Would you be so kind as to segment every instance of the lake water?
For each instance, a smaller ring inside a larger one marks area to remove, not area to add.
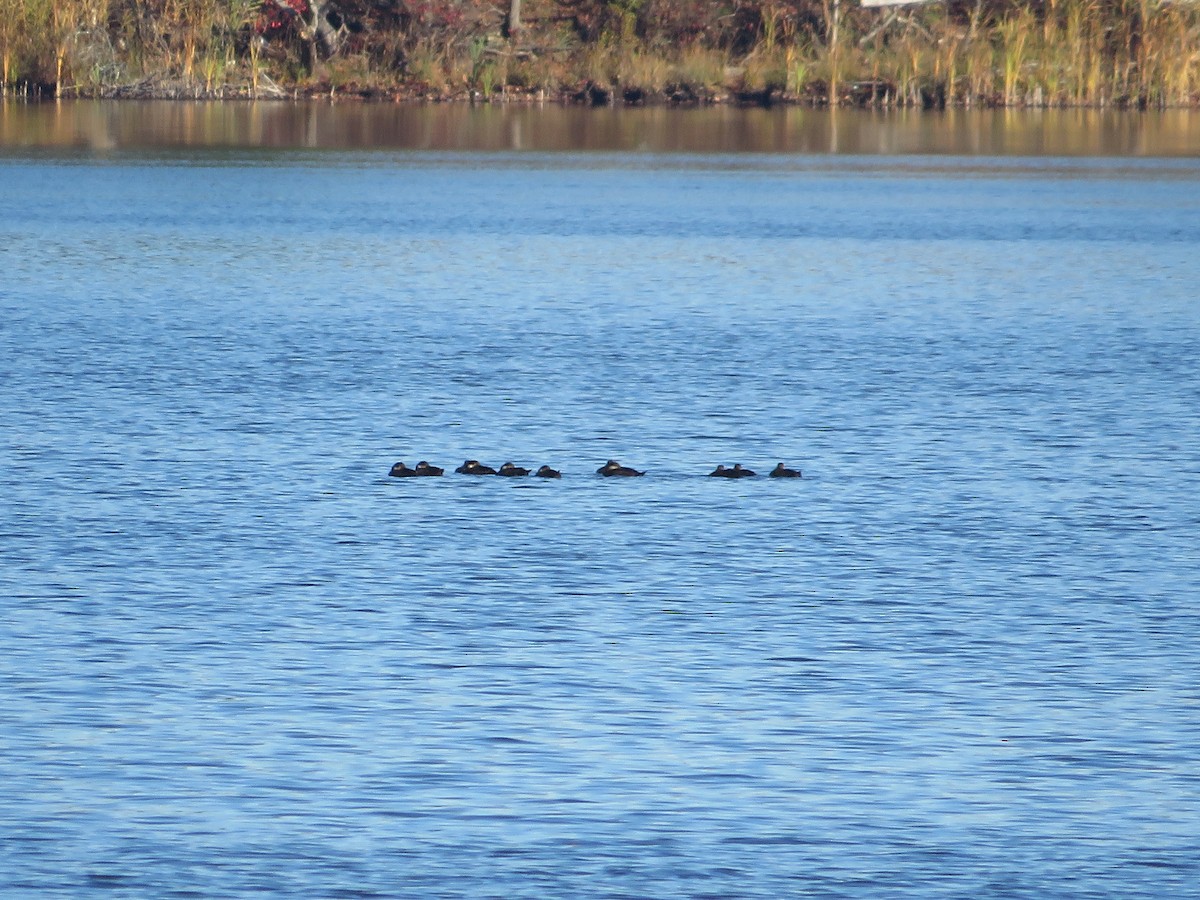
[[[0,116],[0,895],[79,897],[1197,897],[1200,893],[1200,165],[1192,119],[1020,120],[842,116],[852,132],[881,136],[868,149],[817,114],[779,113],[777,144],[740,147],[739,118],[766,129],[761,111],[449,110],[439,139],[323,141],[257,138],[234,127],[184,142],[158,116],[326,122],[310,131],[404,133],[390,107],[6,105]],[[449,473],[466,458],[562,468],[562,480],[470,478]],[[782,460],[805,471],[802,480],[705,478],[718,462],[766,471]],[[445,465],[443,479],[388,479],[399,459]],[[602,479],[593,473],[608,457],[648,471],[642,479]],[[1003,143],[1035,129],[1053,153]],[[512,147],[513,124],[556,139]],[[614,139],[569,141],[591,124]]]

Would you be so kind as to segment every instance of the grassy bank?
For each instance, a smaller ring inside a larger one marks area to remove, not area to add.
[[[879,9],[862,9],[855,0],[576,0],[144,0],[0,0],[0,84],[7,96],[268,97],[326,94],[352,97],[499,100],[566,99],[589,103],[698,102],[792,103],[891,106],[1193,106],[1200,103],[1200,3],[1147,0],[1044,0],[1034,3],[971,0]]]

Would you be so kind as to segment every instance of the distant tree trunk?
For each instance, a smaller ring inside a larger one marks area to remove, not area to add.
[[[509,11],[505,25],[505,36],[510,39],[515,39],[521,29],[520,12],[521,0],[510,0]]]
[[[839,0],[832,0],[831,30],[830,41],[830,67],[829,102],[830,106],[837,106],[839,102],[838,95],[839,87],[840,47],[839,40],[840,6]]]

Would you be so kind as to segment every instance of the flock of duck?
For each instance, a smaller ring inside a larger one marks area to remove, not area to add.
[[[510,461],[502,464],[498,469],[482,464],[477,460],[467,460],[453,471],[458,474],[510,477],[523,477],[531,475],[543,478],[561,478],[561,472],[544,464],[532,473],[530,469],[517,466]],[[394,464],[389,473],[389,477],[419,477],[442,476],[445,470],[422,460],[411,469],[402,461]],[[602,466],[596,470],[597,474],[606,477],[635,477],[645,475],[645,471],[639,471],[610,459]],[[729,469],[721,463],[708,477],[738,478],[756,477],[757,473],[737,463]],[[773,478],[800,478],[803,474],[798,470],[787,468],[781,461],[767,475]]]

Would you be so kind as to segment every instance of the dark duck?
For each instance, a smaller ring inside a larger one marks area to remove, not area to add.
[[[798,478],[802,477],[802,471],[786,468],[781,461],[769,474],[769,477],[776,478]]]
[[[632,468],[620,465],[617,461],[611,459],[597,470],[597,474],[607,477],[631,477],[644,475],[645,473]]]
[[[496,470],[490,466],[482,465],[478,460],[466,460],[462,465],[455,470],[456,473],[470,475],[493,475],[497,474]]]
[[[743,468],[739,462],[731,468],[727,468],[722,464],[718,465],[716,469],[710,473],[710,477],[740,478],[749,477],[753,477],[757,474],[751,470]]]
[[[394,463],[389,472],[389,477],[413,477],[419,474],[415,469],[411,469],[402,461]]]
[[[430,477],[433,476],[442,476],[444,472],[443,468],[431,465],[426,461],[422,460],[417,463],[413,472],[418,476]]]
[[[520,477],[529,475],[530,469],[516,466],[510,461],[502,464],[496,474],[509,477]]]
[[[535,473],[536,477],[545,478],[561,478],[561,472],[558,471],[546,465],[542,465]]]

